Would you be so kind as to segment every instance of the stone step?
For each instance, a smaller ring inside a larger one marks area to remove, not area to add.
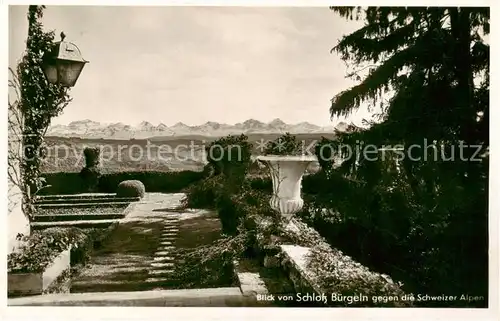
[[[124,207],[128,206],[131,202],[122,202],[116,201],[118,202],[109,202],[101,203],[103,202],[89,203],[71,203],[65,202],[67,203],[51,204],[42,204],[36,205],[37,208],[44,209],[68,208],[75,208],[100,207]]]
[[[174,282],[170,281],[170,283],[167,278],[163,278],[156,280],[146,278],[139,281],[118,281],[96,282],[72,282],[70,292],[73,293],[104,292],[114,292],[145,291],[152,290],[158,288],[164,288],[170,286],[168,285]]]
[[[159,241],[164,241],[162,240],[168,241],[172,241],[176,239],[177,238],[177,234],[162,234],[159,239],[161,240]]]
[[[11,299],[6,302],[8,306],[102,306],[116,306],[159,307],[220,307],[232,307],[253,306],[248,304],[246,298],[243,297],[239,288],[235,287],[221,288],[175,290],[167,290],[168,286],[167,287],[162,284],[162,286],[148,286],[149,289],[144,291],[123,291],[111,293],[99,293],[95,291],[91,293],[54,294],[33,296],[15,299]]]
[[[161,238],[162,239],[176,239],[177,235],[177,233],[162,233]]]
[[[105,214],[68,214],[46,215],[35,215],[33,222],[51,222],[72,221],[84,221],[103,220],[107,220],[120,219],[126,216],[122,213],[107,213]]]
[[[43,198],[36,201],[34,205],[58,204],[65,204],[69,203],[73,204],[80,203],[102,203],[123,202],[129,202],[127,203],[135,202],[141,199],[137,197],[97,197],[93,198],[85,197],[65,197],[63,198]]]
[[[164,245],[159,247],[158,246],[157,252],[166,252],[170,253],[174,251],[175,249],[175,247],[171,245]]]
[[[168,237],[168,236],[172,237],[176,237],[178,234],[178,232],[172,231],[163,231],[161,234],[162,237]]]
[[[119,219],[108,219],[106,220],[89,220],[69,221],[47,222],[32,222],[30,225],[32,229],[37,230],[53,227],[68,227],[91,228],[95,228],[106,227],[112,224],[117,223],[121,220]]]
[[[116,193],[83,193],[79,194],[70,194],[48,195],[39,195],[37,196],[37,200],[43,200],[62,199],[69,199],[73,198],[82,199],[95,199],[110,198],[114,198],[116,197]]]
[[[170,256],[156,256],[158,257],[154,257],[153,260],[157,262],[169,262],[174,261],[174,258]]]
[[[151,277],[145,280],[146,283],[158,283],[169,282],[171,279],[167,277]]]
[[[81,275],[72,280],[72,284],[89,283],[94,283],[96,284],[101,283],[105,284],[108,282],[142,282],[146,278],[147,278],[152,267],[150,266],[140,271],[134,272],[114,272],[111,279],[109,274],[102,274],[90,275],[92,274],[85,275]]]
[[[175,247],[170,245],[164,245],[166,246],[162,246],[162,250],[165,251],[171,251],[175,249]]]
[[[149,265],[155,269],[162,269],[169,268],[174,266],[174,263],[172,262],[154,262]]]
[[[153,275],[157,277],[160,276],[167,277],[171,276],[174,272],[173,268],[168,270],[150,270],[149,273],[151,275]]]
[[[168,257],[168,256],[171,252],[172,251],[164,250],[160,250],[156,252],[155,255],[156,256],[161,256],[159,257],[166,256]]]

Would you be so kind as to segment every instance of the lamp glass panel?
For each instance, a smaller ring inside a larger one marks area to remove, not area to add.
[[[57,63],[57,71],[59,83],[64,86],[70,87],[74,86],[85,64],[84,62],[72,61],[59,60]]]
[[[49,83],[56,84],[58,81],[58,72],[56,66],[53,64],[46,64],[43,66],[43,70],[46,77]]]

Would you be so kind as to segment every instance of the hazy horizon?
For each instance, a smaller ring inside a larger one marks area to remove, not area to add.
[[[94,120],[88,118],[84,119],[72,120],[66,123],[58,123],[53,125],[64,125],[66,126],[73,122],[86,121],[92,121],[100,123],[102,125],[110,125],[118,123],[122,123],[125,125],[129,125],[134,126],[138,125],[144,121],[156,126],[160,124],[163,124],[171,127],[177,124],[181,123],[188,126],[198,126],[203,125],[209,122],[213,122],[221,124],[230,125],[235,125],[239,123],[243,123],[249,120],[254,120],[262,122],[267,124],[273,121],[278,119],[284,121],[280,118],[276,118],[269,121],[264,121],[254,118],[246,119],[233,123],[227,123],[219,122],[215,120],[208,120],[202,123],[188,123],[179,121],[172,123],[166,123],[159,121],[150,121],[146,120],[136,121],[132,123],[128,123],[120,121],[103,122]],[[290,123],[284,122],[288,125],[294,125],[305,122],[314,125],[321,126],[325,126],[323,125],[314,123],[306,121],[299,122]],[[348,121],[343,120],[334,123],[336,124],[342,122],[348,123]]]
[[[327,8],[311,7],[203,7],[75,6],[49,6],[45,8],[43,22],[46,30],[55,30],[57,37],[62,30],[67,34],[67,40],[78,45],[84,58],[90,61],[85,67],[75,87],[71,89],[72,102],[66,107],[62,115],[52,120],[52,125],[66,125],[73,121],[88,119],[102,123],[123,123],[133,126],[144,120],[154,124],[163,123],[170,127],[179,122],[192,126],[212,121],[232,125],[252,118],[266,123],[278,118],[289,124],[307,122],[320,126],[330,126],[346,119],[330,120],[329,108],[331,97],[356,84],[345,78],[346,66],[339,56],[329,51],[342,36],[358,29],[361,23],[345,20]],[[27,32],[27,6],[11,5],[9,9],[9,66],[13,68],[23,54]],[[370,114],[363,109],[346,120],[358,124]]]

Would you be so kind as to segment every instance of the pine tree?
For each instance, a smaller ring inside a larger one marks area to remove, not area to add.
[[[339,135],[337,142],[321,142],[338,148],[342,143],[353,147],[360,142],[380,147],[378,155],[360,153],[355,157],[347,157],[341,167],[334,172],[336,184],[343,180],[345,191],[331,197],[336,200],[333,204],[346,218],[344,226],[356,226],[355,233],[365,233],[355,246],[343,244],[366,262],[379,269],[388,269],[407,280],[407,289],[440,293],[447,290],[454,293],[475,291],[487,296],[487,271],[488,243],[487,219],[489,127],[489,45],[484,41],[489,32],[489,8],[393,7],[371,7],[367,8],[335,7],[333,11],[348,19],[364,19],[365,25],[360,29],[343,37],[332,50],[356,69],[348,75],[359,79],[359,84],[336,95],[332,100],[330,111],[332,116],[347,116],[364,104],[378,112],[376,121],[367,122],[368,129],[359,129]],[[404,152],[381,150],[385,146],[403,146]],[[467,146],[480,146],[480,151],[476,153],[476,148],[458,148],[461,144]],[[329,169],[330,164],[322,164]]]

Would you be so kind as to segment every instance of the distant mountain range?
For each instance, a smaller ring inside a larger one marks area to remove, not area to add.
[[[47,136],[68,137],[93,138],[124,139],[142,139],[160,136],[185,136],[198,135],[210,137],[220,137],[232,134],[272,134],[289,132],[293,134],[320,133],[333,133],[335,129],[341,131],[345,131],[348,125],[341,122],[335,127],[322,127],[307,122],[303,122],[296,124],[287,124],[280,119],[275,119],[269,123],[265,123],[254,119],[249,119],[242,123],[238,123],[234,125],[223,124],[215,122],[210,122],[197,126],[189,126],[180,122],[170,127],[162,123],[155,126],[149,122],[143,121],[136,126],[128,125],[121,123],[104,124],[87,119],[87,120],[74,121],[66,125],[55,125],[48,128]]]

